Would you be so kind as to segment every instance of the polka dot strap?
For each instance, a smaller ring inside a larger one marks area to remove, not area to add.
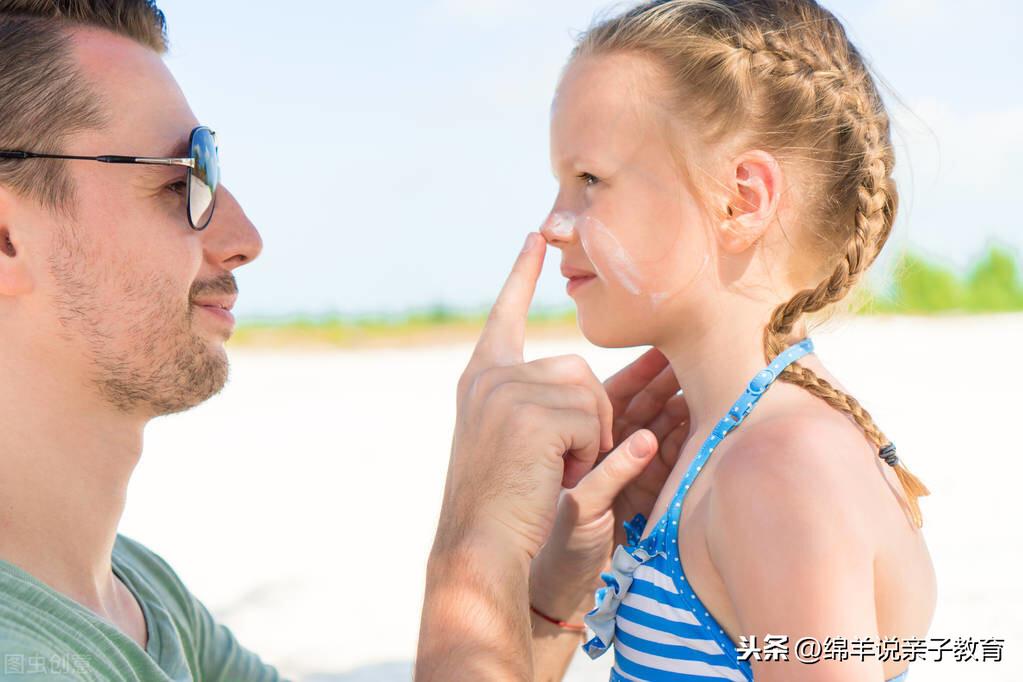
[[[747,386],[744,392],[732,406],[727,414],[716,426],[713,433],[718,439],[722,439],[746,417],[767,389],[788,365],[792,363],[814,350],[812,339],[807,338],[791,346],[778,355],[768,366],[756,374]]]
[[[768,388],[787,366],[813,351],[815,346],[809,337],[782,351],[769,365],[754,376],[743,393],[714,428],[702,446],[700,451],[689,467],[669,508],[669,517],[664,519],[665,530],[669,520],[674,521],[678,519],[682,502],[689,487],[714,449],[727,435],[743,421]]]

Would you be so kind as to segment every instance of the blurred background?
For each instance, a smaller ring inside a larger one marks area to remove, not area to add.
[[[199,118],[218,132],[225,181],[260,229],[266,246],[261,259],[239,271],[239,327],[231,342],[232,380],[223,393],[198,409],[152,423],[121,529],[167,557],[190,586],[245,643],[297,680],[408,680],[422,596],[424,564],[436,519],[453,421],[453,390],[483,316],[528,230],[538,229],[556,193],[547,152],[550,98],[575,36],[600,15],[629,5],[587,0],[428,0],[375,3],[316,0],[287,7],[261,0],[162,0],[172,45],[168,61]],[[1023,557],[1014,484],[1021,472],[1018,439],[1009,432],[1023,330],[1023,286],[1018,267],[1023,234],[1018,204],[1023,142],[1021,6],[1008,0],[825,0],[890,89],[885,93],[895,124],[900,211],[893,236],[869,279],[870,305],[816,334],[820,354],[900,445],[900,454],[934,493],[921,504],[941,590],[932,636],[1021,639],[1021,589],[1010,573]],[[594,349],[578,334],[553,251],[538,291],[527,354],[582,353],[603,377],[641,352]],[[1011,653],[1003,663],[923,663],[915,666],[915,680],[1020,680],[1023,670]],[[571,680],[605,680],[609,657],[575,662]],[[194,492],[182,508],[180,485]]]
[[[595,0],[427,0],[374,3],[312,1],[290,12],[263,0],[208,3],[164,0],[173,48],[168,61],[200,119],[218,130],[225,180],[264,235],[263,258],[242,273],[239,313],[250,318],[403,313],[441,308],[474,309],[488,304],[527,231],[539,228],[556,195],[547,149],[550,99],[574,37],[597,15],[627,6]],[[1018,196],[1023,142],[1023,90],[1017,86],[1023,54],[1017,40],[1023,12],[1017,2],[980,0],[965,7],[949,0],[840,0],[827,2],[900,100],[888,97],[898,140],[896,177],[903,198],[897,228],[886,249],[887,265],[907,248],[952,275],[962,276],[995,245],[1017,253],[1023,242],[1020,215],[1006,207],[1006,198]],[[562,277],[550,267],[536,298],[540,308],[566,306]]]

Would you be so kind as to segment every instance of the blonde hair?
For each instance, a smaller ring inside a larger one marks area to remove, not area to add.
[[[814,288],[803,289],[774,309],[762,337],[768,363],[793,342],[792,331],[802,316],[818,312],[845,297],[873,262],[889,236],[898,206],[898,195],[892,175],[894,160],[888,113],[864,60],[849,40],[839,20],[813,0],[664,0],[646,3],[618,16],[602,21],[583,34],[571,57],[623,53],[647,56],[670,78],[675,96],[671,106],[691,116],[705,143],[734,138],[739,144],[765,149],[783,159],[800,160],[818,181],[801,211],[827,249],[823,265],[834,269]],[[890,443],[858,401],[806,368],[792,362],[778,378],[801,387],[853,418],[894,469],[905,491],[914,524],[923,526],[917,498],[930,492],[894,455]]]

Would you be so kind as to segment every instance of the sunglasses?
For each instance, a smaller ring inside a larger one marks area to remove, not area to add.
[[[202,230],[208,226],[214,211],[220,172],[215,133],[206,126],[198,126],[191,131],[189,139],[190,156],[186,158],[138,157],[112,155],[94,156],[61,155],[20,151],[0,150],[0,159],[31,159],[35,158],[96,161],[104,163],[182,166],[187,168],[187,200],[186,211],[189,224],[193,230]]]

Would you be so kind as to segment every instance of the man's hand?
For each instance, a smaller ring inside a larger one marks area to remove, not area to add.
[[[594,464],[600,453],[611,449],[613,437],[612,405],[601,382],[582,359],[572,355],[523,363],[523,348],[528,310],[543,263],[546,247],[541,237],[533,233],[519,257],[495,303],[472,356],[458,384],[456,425],[437,543],[442,546],[479,535],[502,538],[528,564],[547,537],[553,522],[560,488],[575,486]]]
[[[639,507],[648,514],[686,434],[680,425],[687,413],[664,357],[652,350],[603,385],[582,359],[572,356],[522,362],[527,315],[546,250],[539,235],[531,234],[492,310],[471,359],[458,384],[456,426],[439,527],[429,563],[416,679],[534,679],[534,651],[531,647],[528,610],[530,561],[541,607],[557,613],[563,604],[576,608],[608,560],[617,518]],[[559,636],[554,646],[537,646],[535,667],[543,679],[559,679],[571,653]],[[656,458],[659,437],[666,439],[661,458]],[[557,515],[557,529],[548,540]]]
[[[562,492],[555,524],[549,539],[532,564],[530,588],[533,605],[558,619],[577,623],[593,605],[593,590],[600,585],[599,574],[607,570],[613,546],[624,541],[623,523],[640,513],[648,517],[679,455],[682,444],[688,434],[688,410],[676,379],[665,357],[657,349],[652,349],[604,383],[614,410],[614,441],[620,446],[600,460],[599,465],[573,489]]]
[[[429,562],[416,671],[418,682],[455,679],[534,680],[534,666],[528,606],[529,564],[547,538],[553,524],[562,485],[573,487],[590,471],[599,455],[613,447],[613,408],[604,388],[583,360],[574,356],[522,362],[527,313],[547,248],[539,234],[530,235],[491,312],[468,366],[458,384],[456,425],[438,531]]]
[[[689,410],[674,373],[665,356],[658,349],[651,349],[606,381],[604,385],[612,404],[614,413],[613,438],[615,443],[621,442],[640,429],[647,429],[653,433],[659,443],[658,456],[633,479],[626,484],[614,502],[615,531],[614,544],[623,543],[625,538],[623,524],[640,512],[649,518],[656,501],[679,457],[683,445],[689,434]]]

